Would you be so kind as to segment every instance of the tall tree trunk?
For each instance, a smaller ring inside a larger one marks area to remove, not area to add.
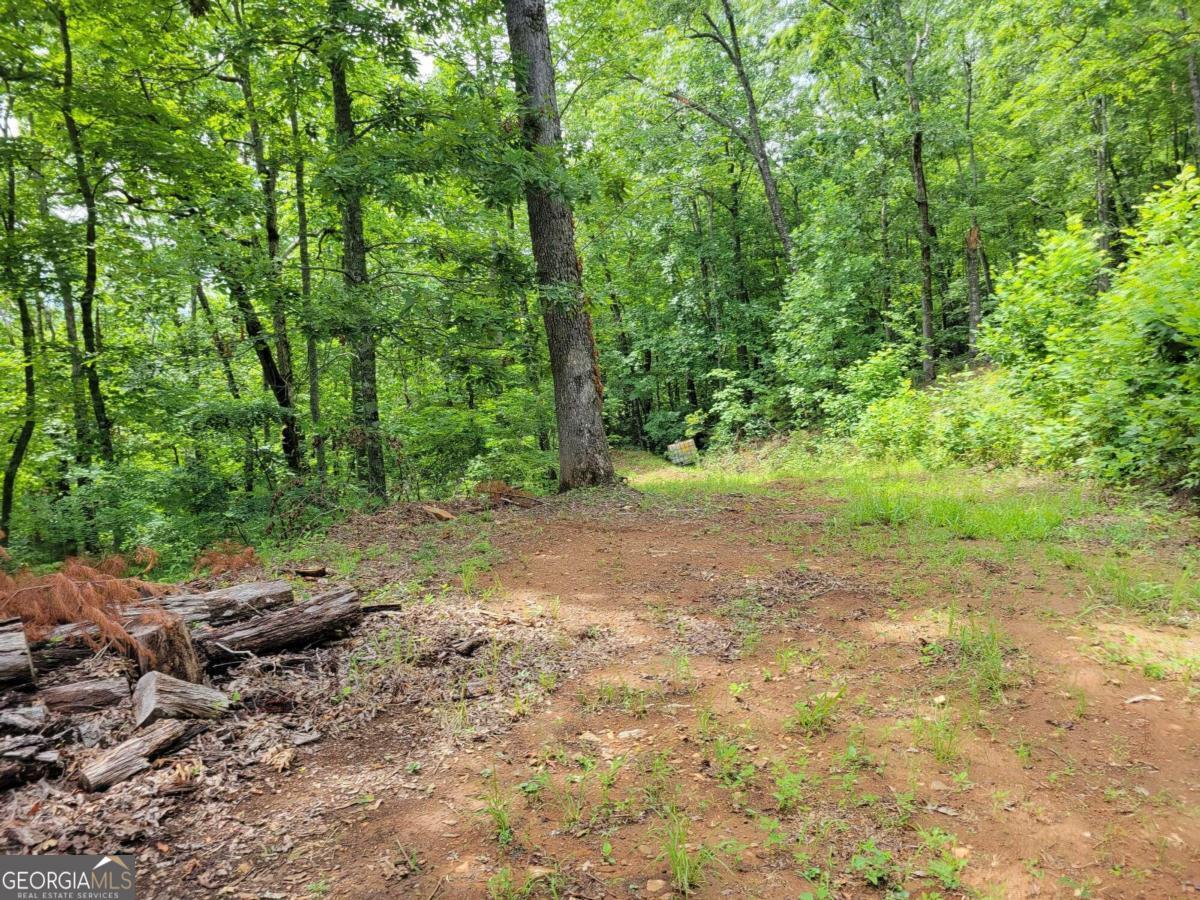
[[[16,208],[15,160],[10,152],[6,160],[6,201],[3,219],[4,230],[3,269],[6,283],[17,303],[20,322],[23,378],[24,388],[21,424],[14,439],[8,462],[4,470],[2,492],[0,496],[0,546],[6,546],[9,542],[16,479],[33,435],[36,422],[36,394],[34,360],[35,331],[25,287],[17,271]],[[9,137],[5,127],[5,139]]]
[[[726,143],[726,152],[730,160],[730,224],[732,236],[732,258],[736,283],[736,290],[740,308],[740,317],[735,354],[739,370],[748,374],[752,368],[747,332],[752,332],[754,324],[751,306],[750,292],[747,285],[741,221],[741,175],[736,171],[734,159]]]
[[[528,293],[521,284],[517,289],[518,314],[522,327],[522,344],[526,381],[534,397],[539,397],[541,388],[541,374],[539,369],[536,326],[528,300]],[[514,207],[510,204],[506,204],[506,218],[508,237],[512,247],[517,248]],[[536,437],[539,449],[543,452],[549,452],[551,444],[548,431],[539,418]],[[556,471],[550,480],[557,480]]]
[[[1093,102],[1093,124],[1096,142],[1095,159],[1095,192],[1097,216],[1100,231],[1098,244],[1107,262],[1111,262],[1115,248],[1116,232],[1114,203],[1108,182],[1109,160],[1107,99],[1101,94]],[[1110,285],[1109,277],[1106,271],[1102,271],[1097,283],[1100,291],[1107,291]]]
[[[312,441],[316,457],[316,464],[319,477],[324,480],[327,472],[324,441],[320,431],[320,392],[318,350],[315,330],[313,326],[311,257],[309,244],[306,189],[305,155],[301,140],[296,106],[294,100],[290,109],[290,121],[293,144],[295,192],[301,283],[301,304],[306,344],[306,360],[308,371],[308,397],[310,417],[312,422]]]
[[[968,53],[964,58],[965,90],[966,99],[965,110],[965,128],[968,144],[968,161],[970,184],[971,223],[965,241],[965,255],[968,309],[968,358],[973,361],[977,358],[977,344],[982,312],[980,288],[981,234],[977,213],[979,176],[972,127],[973,98],[973,61]]]
[[[1200,60],[1198,60],[1195,42],[1189,39],[1186,44],[1187,50],[1188,77],[1193,117],[1192,125],[1195,130],[1195,139],[1193,145],[1193,153],[1198,170],[1200,170]],[[1179,10],[1179,17],[1184,22],[1186,28],[1190,20],[1190,16],[1186,7],[1182,5]]]
[[[228,390],[234,400],[240,400],[241,392],[232,365],[232,351],[228,343],[221,334],[206,293],[201,283],[197,282],[195,289],[196,297],[203,313],[209,330],[211,339],[223,372]],[[245,438],[243,458],[243,488],[246,494],[253,493],[254,483],[254,463],[255,459],[253,431],[249,428]]]
[[[913,118],[913,129],[911,141],[911,166],[914,184],[914,197],[918,210],[918,235],[920,247],[922,331],[922,369],[925,382],[932,382],[935,376],[936,349],[934,344],[932,249],[934,237],[923,157],[923,142],[924,136],[920,102],[915,80],[915,64],[921,48],[919,42],[913,53],[905,62],[905,79],[908,90],[910,111]]]
[[[709,20],[715,36],[732,64],[747,107],[747,119],[745,133],[746,142],[760,175],[771,219],[780,241],[789,270],[794,269],[793,246],[790,230],[782,206],[769,155],[762,135],[757,102],[749,76],[745,67],[735,17],[730,0],[722,0],[723,11],[729,33],[727,41],[713,22]]]
[[[99,347],[96,323],[95,299],[98,279],[97,237],[98,215],[95,187],[89,174],[80,130],[74,112],[74,70],[68,18],[64,8],[56,9],[60,40],[64,56],[64,67],[61,88],[61,112],[67,132],[75,177],[85,212],[85,269],[83,286],[79,298],[79,308],[84,354],[81,363],[91,403],[101,458],[108,464],[115,460],[111,425],[100,383],[97,362]]]
[[[351,351],[350,368],[352,412],[355,430],[354,439],[358,476],[371,495],[381,499],[386,499],[386,479],[381,437],[377,387],[375,335],[371,322],[358,321],[348,336]],[[341,214],[343,282],[350,297],[360,296],[368,281],[366,246],[362,212],[362,190],[353,177],[348,183],[340,188],[337,196]],[[329,65],[336,147],[340,153],[348,153],[357,141],[351,96],[348,88],[345,56],[339,50],[330,54]],[[331,21],[336,28],[344,28],[350,10],[348,0],[330,0]]]
[[[294,472],[302,471],[304,462],[303,443],[296,415],[294,369],[287,324],[285,294],[279,257],[280,235],[279,231],[277,191],[278,169],[273,161],[268,160],[254,90],[251,63],[244,51],[234,57],[234,70],[243,98],[249,126],[251,151],[262,194],[263,225],[268,261],[268,288],[274,345],[274,362],[283,390],[275,392],[283,418],[281,442],[287,465]]]
[[[1197,58],[1197,53],[1194,47],[1189,49],[1188,56],[1188,70],[1190,94],[1192,102],[1193,124],[1196,134],[1193,149],[1197,166],[1200,167],[1200,63]]]
[[[972,361],[978,357],[978,334],[981,318],[980,269],[980,233],[978,225],[972,225],[968,230],[965,242],[965,257],[968,301],[968,356]]]
[[[636,364],[633,360],[632,342],[625,323],[622,305],[606,259],[601,255],[601,263],[607,291],[609,295],[610,307],[617,330],[617,346],[628,369],[628,375],[630,379],[630,393],[633,393],[632,379],[636,374]],[[645,442],[642,406],[641,399],[635,396],[628,401],[627,406],[629,413],[631,429],[631,436],[638,446],[644,446]]]
[[[49,247],[48,252],[50,266],[59,289],[60,300],[63,310],[67,348],[70,370],[69,379],[73,429],[75,436],[73,457],[80,466],[87,466],[90,461],[91,438],[89,434],[88,412],[74,298],[70,273],[57,247]],[[51,221],[48,193],[42,176],[38,176],[38,206],[40,218],[44,224]],[[54,339],[54,332],[52,327],[50,336]]]
[[[573,213],[567,200],[532,181],[526,183],[526,202],[552,370],[559,437],[560,490],[612,481],[613,471],[602,416],[602,390],[591,318],[585,307],[582,286],[582,269],[575,245]],[[503,0],[517,95],[522,107],[522,127],[526,149],[545,148],[561,153],[561,133],[544,0]]]

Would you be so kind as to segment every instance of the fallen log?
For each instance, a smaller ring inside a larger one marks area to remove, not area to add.
[[[31,781],[35,781],[59,769],[61,765],[57,752],[52,750],[53,759],[42,759],[20,760],[0,759],[0,790],[12,788]]]
[[[60,766],[60,755],[51,745],[51,738],[36,734],[21,734],[0,739],[0,789],[11,787],[40,778]]]
[[[47,707],[43,705],[32,705],[6,709],[0,712],[0,731],[16,733],[40,733],[47,724]]]
[[[309,565],[298,565],[285,569],[288,573],[308,579],[324,578],[327,574],[327,566],[323,564],[311,564]]]
[[[166,616],[160,613],[157,621],[152,620],[126,627],[130,634],[137,642],[134,654],[141,675],[155,670],[189,682],[200,682],[203,678],[204,668],[194,647],[188,625],[178,616]]]
[[[249,618],[293,603],[294,595],[291,585],[285,581],[251,582],[196,595],[181,595],[158,598],[150,603],[181,616],[188,624],[205,623],[215,626]]]
[[[156,604],[129,608],[122,613],[122,624],[137,643],[131,647],[119,648],[138,663],[140,673],[158,668],[187,680],[201,680],[203,667],[191,643],[189,631],[182,616]],[[42,639],[34,642],[30,649],[34,667],[39,672],[45,672],[81,661],[112,646],[103,639],[96,625],[79,623],[57,626]]]
[[[96,647],[87,642],[98,637],[99,631],[93,626],[71,624],[57,626],[44,637],[30,644],[30,651],[34,668],[39,673],[48,671],[84,660],[97,652]]]
[[[27,642],[22,621],[18,617],[0,621],[0,685],[17,685],[32,684],[36,678],[30,648]]]
[[[83,789],[91,791],[102,790],[127,779],[149,768],[152,759],[190,738],[199,730],[195,724],[179,720],[165,719],[154,724],[144,731],[116,746],[95,756],[81,766],[78,777]]]
[[[40,697],[49,709],[63,713],[76,713],[97,710],[128,699],[130,692],[128,683],[125,678],[111,678],[109,679],[91,679],[45,688],[40,693]]]
[[[161,719],[216,718],[228,712],[230,701],[227,695],[210,687],[181,680],[153,670],[142,676],[133,692],[133,710],[135,725],[139,727],[151,724]]]
[[[360,620],[364,613],[357,592],[352,589],[342,588],[319,595],[297,605],[261,615],[249,621],[220,628],[201,628],[192,635],[211,663],[226,663],[247,656],[315,643]]]

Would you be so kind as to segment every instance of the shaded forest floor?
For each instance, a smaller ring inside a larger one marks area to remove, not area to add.
[[[321,558],[381,601],[405,603],[404,610],[367,617],[336,700],[357,713],[353,725],[276,766],[234,803],[183,808],[142,851],[140,878],[150,897],[668,897],[690,884],[701,897],[1026,896],[1167,897],[1200,891],[1200,651],[1195,523],[1172,511],[1033,476],[812,462],[781,473],[751,459],[721,469],[675,470],[646,455],[622,459],[630,485],[420,528],[382,512],[294,550],[292,558]],[[465,637],[479,642],[464,653],[444,649]]]

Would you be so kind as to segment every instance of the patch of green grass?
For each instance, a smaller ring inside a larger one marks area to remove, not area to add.
[[[859,844],[851,860],[851,869],[862,877],[867,884],[876,888],[883,888],[898,880],[899,875],[897,866],[891,852],[877,846],[874,840],[869,839]]]
[[[995,620],[983,621],[973,616],[965,622],[956,625],[952,616],[949,627],[950,636],[957,644],[959,669],[970,685],[975,696],[998,702],[1003,698],[1003,690],[1012,683],[1012,677],[1005,664],[1007,641]]]
[[[807,793],[811,780],[805,766],[801,766],[794,770],[781,763],[775,765],[773,772],[775,789],[772,795],[776,802],[776,806],[779,812],[785,814],[797,811],[802,805]]]
[[[706,872],[716,858],[715,852],[703,844],[695,845],[689,841],[689,821],[687,816],[679,810],[672,808],[667,810],[658,832],[661,849],[658,859],[666,861],[674,887],[687,897],[705,882]]]
[[[607,708],[612,709],[620,708],[638,718],[644,717],[648,712],[652,696],[650,692],[644,689],[631,687],[624,682],[601,681],[592,691],[581,692],[579,699],[581,704],[588,713]]]
[[[718,737],[713,742],[710,749],[713,768],[720,781],[729,788],[741,788],[752,780],[756,772],[755,765],[744,760],[742,747],[736,740],[725,737]]]
[[[937,762],[943,765],[950,765],[959,759],[961,751],[961,722],[948,711],[944,711],[933,717],[913,719],[910,724],[914,739],[920,745],[931,752]]]
[[[796,702],[793,707],[794,713],[785,722],[785,728],[790,731],[799,731],[806,735],[810,736],[827,731],[832,726],[838,705],[844,694],[844,687],[840,687],[835,691],[827,691]]]
[[[903,475],[863,475],[849,477],[835,490],[846,499],[836,518],[838,524],[854,526],[879,525],[920,527],[938,532],[943,539],[1045,542],[1072,517],[1081,515],[1094,508],[1080,488],[1067,485],[1019,490],[995,479],[985,485],[977,479],[960,472],[947,472],[917,480]]]
[[[491,822],[493,833],[498,843],[502,846],[507,846],[513,842],[514,838],[509,800],[505,795],[495,775],[488,779],[482,799],[484,804],[484,811]]]

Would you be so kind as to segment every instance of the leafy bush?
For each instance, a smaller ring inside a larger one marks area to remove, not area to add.
[[[873,403],[889,399],[903,393],[911,385],[908,373],[912,365],[913,353],[912,348],[893,345],[881,348],[868,357],[852,365],[840,374],[839,381],[843,389],[842,393],[827,396],[823,402],[824,412],[835,426],[849,426],[858,421]]]
[[[919,392],[907,387],[869,401],[851,432],[869,456],[893,458],[917,457],[932,463],[950,461],[1018,463],[1078,471],[1107,480],[1145,480],[1172,487],[1200,487],[1200,182],[1189,167],[1177,180],[1146,199],[1136,224],[1125,236],[1127,261],[1113,270],[1106,269],[1094,235],[1073,219],[1063,231],[1044,234],[1041,253],[1024,258],[1000,283],[997,307],[981,332],[980,347],[996,368],[946,379],[937,388]],[[882,351],[850,369],[842,380],[845,393],[825,405],[834,421],[849,422],[871,392],[885,386],[894,362]]]

